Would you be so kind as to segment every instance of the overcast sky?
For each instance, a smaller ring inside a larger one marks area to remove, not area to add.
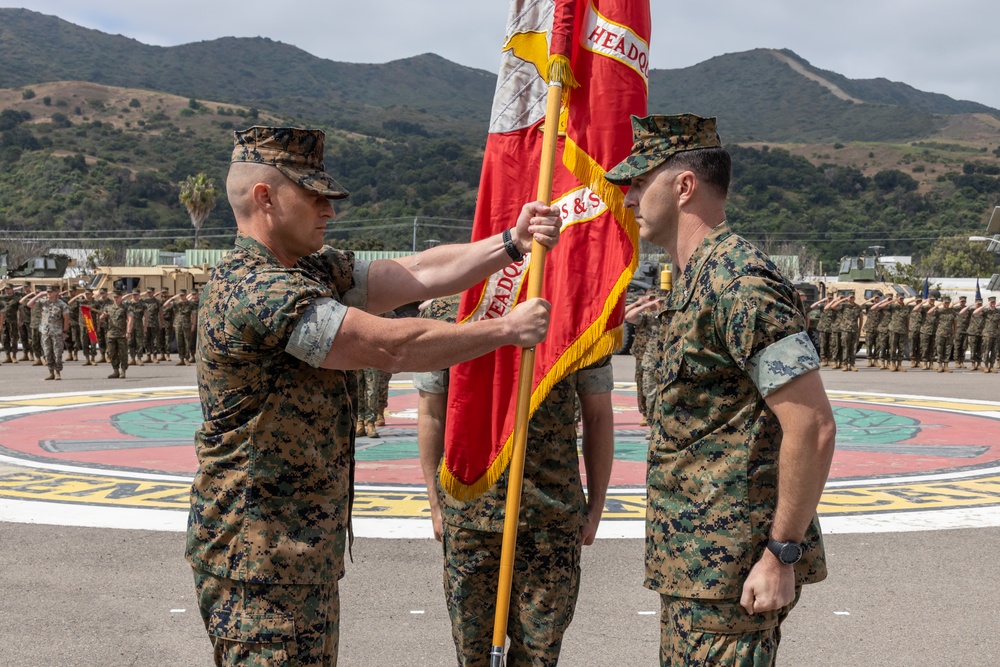
[[[671,11],[679,5],[663,0],[652,0],[651,66],[659,70],[688,67],[718,55],[760,48],[788,48],[817,67],[857,79],[885,77],[924,90],[1000,108],[1000,3],[995,0],[951,0],[943,4],[913,0],[846,0],[815,2],[796,0],[718,0],[700,5],[698,11]],[[147,44],[167,46],[231,36],[263,36],[296,46],[322,58],[345,62],[379,63],[432,51],[459,64],[496,72],[509,3],[505,0],[338,0],[316,1],[206,0],[24,0],[15,2],[0,1],[0,6],[27,8],[108,33],[125,35]]]

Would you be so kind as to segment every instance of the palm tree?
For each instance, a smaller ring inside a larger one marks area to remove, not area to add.
[[[218,192],[213,181],[204,173],[200,173],[195,176],[188,176],[180,185],[180,192],[179,199],[186,207],[189,213],[192,224],[195,230],[194,243],[194,248],[199,248],[199,234],[203,224],[215,205]]]

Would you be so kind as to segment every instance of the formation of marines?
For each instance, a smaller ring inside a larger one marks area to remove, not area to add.
[[[940,373],[952,373],[951,363],[957,368],[988,373],[996,372],[997,358],[1000,353],[1000,311],[996,306],[996,296],[991,296],[985,301],[980,298],[969,304],[967,297],[961,296],[955,304],[950,296],[905,298],[901,293],[892,298],[878,293],[858,305],[852,293],[820,299],[810,306],[809,320],[817,331],[822,365],[846,372],[857,371],[858,331],[864,331],[867,365],[892,372],[907,372],[902,363],[908,355],[911,369],[935,370]]]
[[[65,290],[55,287],[6,284],[0,294],[0,329],[2,333],[3,365],[29,361],[34,366],[48,366],[48,380],[60,380],[64,362],[82,361],[82,367],[110,363],[114,371],[108,378],[125,378],[127,367],[171,362],[172,349],[177,349],[177,366],[194,365],[194,340],[198,303],[198,290],[181,289],[174,296],[165,288],[158,291],[151,287],[143,291],[136,287],[127,294],[123,290],[92,289],[74,285]]]

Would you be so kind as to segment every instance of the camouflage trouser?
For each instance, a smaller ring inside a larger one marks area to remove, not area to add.
[[[193,570],[200,611],[214,649],[214,663],[219,667],[336,667],[339,641],[339,595],[337,581],[316,585],[253,584],[215,576],[198,570]]]
[[[865,331],[866,341],[866,355],[868,360],[874,360],[877,356],[878,347],[877,346],[877,332],[873,331]]]
[[[166,355],[170,353],[168,331],[166,327],[161,327],[157,329],[157,334],[156,345],[160,355]]]
[[[965,333],[959,333],[957,336],[957,340],[954,349],[953,357],[956,362],[964,363],[965,359],[965,356],[968,344],[968,335]]]
[[[938,363],[950,362],[953,352],[953,342],[951,336],[936,336],[936,345],[937,359]]]
[[[18,331],[18,326],[16,321],[11,321],[5,320],[3,327],[3,346],[4,352],[13,355],[17,353]]]
[[[144,346],[144,331],[142,325],[137,325],[132,328],[131,334],[128,339],[128,352],[131,357],[142,357]]]
[[[90,338],[89,331],[83,317],[81,315],[78,333],[80,342],[79,350],[83,353],[85,357],[94,357],[96,352],[96,345]]]
[[[114,370],[127,371],[129,359],[127,342],[126,338],[111,337],[107,337],[106,341],[107,359]]]
[[[388,383],[391,378],[391,374],[374,368],[367,368],[357,373],[358,384],[356,394],[358,401],[358,418],[362,421],[369,421],[374,422],[388,405]]]
[[[829,362],[833,358],[831,354],[831,345],[833,337],[830,331],[819,331],[820,348],[819,352],[822,360]]]
[[[907,335],[899,333],[889,333],[889,357],[892,362],[900,362],[903,360]]]
[[[36,328],[31,328],[31,348],[36,359],[43,359],[43,354],[42,339],[40,331]]]
[[[581,543],[579,533],[572,534],[525,530],[518,532],[517,548],[514,562],[507,630],[510,643],[507,653],[507,667],[552,666],[557,664],[563,636],[572,620],[579,588]],[[498,577],[503,535],[460,528],[445,523],[443,534],[444,562],[444,587],[459,667],[489,667],[492,644]]]
[[[970,360],[973,362],[981,362],[982,360],[981,354],[982,348],[982,336],[973,334],[967,336],[970,354]]]
[[[887,362],[890,358],[889,353],[889,347],[890,333],[887,331],[881,331],[876,334],[877,338],[876,353],[876,358]]]
[[[21,324],[19,327],[19,336],[22,350],[26,355],[29,351],[33,353],[32,340],[30,334],[30,330],[27,324]]]
[[[66,338],[66,349],[71,352],[77,351],[80,347],[79,334],[79,322],[77,321],[70,320],[70,328]]]
[[[840,356],[838,357],[842,365],[855,366],[858,335],[857,331],[845,331],[839,333]]]
[[[997,349],[997,344],[1000,339],[994,336],[982,336],[982,350],[981,354],[983,363],[987,365],[994,365],[996,361]]]
[[[144,327],[144,351],[147,356],[151,356],[160,352],[157,348],[158,334],[158,327]]]
[[[60,331],[57,333],[41,336],[45,362],[48,368],[53,371],[61,371],[63,367],[63,360],[64,344],[63,333]]]
[[[187,327],[179,326],[174,328],[176,340],[178,355],[181,360],[185,360],[192,356],[193,352],[191,345],[191,330]]]
[[[912,332],[909,334],[910,344],[910,360],[915,363],[922,361],[921,354],[922,349],[920,343],[920,336],[919,332]]]
[[[661,616],[660,667],[684,667],[708,665],[725,665],[733,667],[768,667],[774,665],[781,635],[780,626],[798,600],[801,588],[797,586],[795,599],[791,604],[779,610],[750,615],[741,607],[738,600],[696,600],[661,594]]]
[[[934,334],[920,333],[920,347],[923,355],[922,360],[925,362],[929,363],[934,361],[935,351],[935,338]]]

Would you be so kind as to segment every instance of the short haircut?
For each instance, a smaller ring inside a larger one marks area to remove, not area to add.
[[[670,156],[664,163],[667,169],[689,170],[695,173],[700,180],[715,188],[722,197],[727,197],[731,179],[732,167],[732,160],[728,151],[723,147],[710,148],[677,152]]]

